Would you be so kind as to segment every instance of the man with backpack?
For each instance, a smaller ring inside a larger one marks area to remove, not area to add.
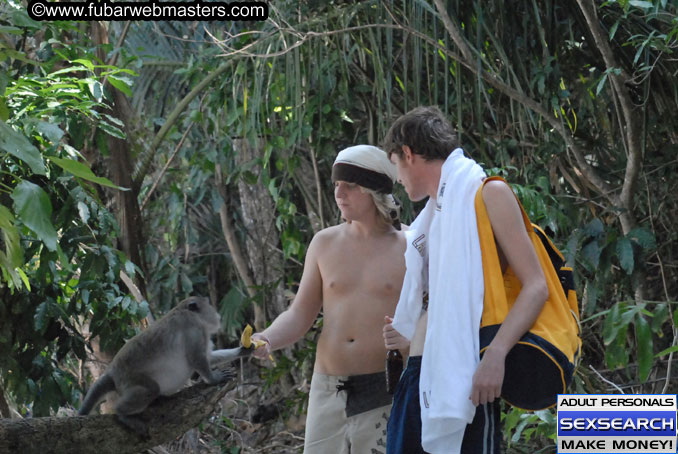
[[[429,197],[427,204],[406,233],[407,245],[405,256],[407,271],[393,322],[385,325],[384,336],[387,349],[401,348],[410,340],[410,355],[406,368],[396,389],[388,429],[387,452],[391,454],[442,453],[499,453],[501,438],[499,399],[501,393],[507,354],[533,324],[540,313],[549,293],[541,266],[525,227],[520,207],[510,187],[500,181],[490,181],[482,187],[482,197],[493,232],[502,271],[509,265],[520,282],[521,288],[510,310],[480,360],[479,333],[484,294],[483,263],[475,211],[475,196],[487,176],[479,165],[464,156],[451,125],[437,107],[419,107],[395,120],[385,139],[384,148],[397,169],[398,178],[411,200],[416,201]]]

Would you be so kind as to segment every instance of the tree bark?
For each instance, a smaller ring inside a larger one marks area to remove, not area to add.
[[[5,397],[4,389],[0,386],[0,418],[10,418],[11,414],[9,406]]]
[[[235,387],[235,381],[231,381],[225,386],[212,386],[201,384],[190,387],[170,397],[158,399],[139,416],[147,425],[150,438],[145,439],[120,424],[114,415],[104,415],[36,418],[12,420],[6,419],[0,420],[0,453],[43,454],[60,454],[67,453],[90,454],[128,454],[137,453],[172,440],[199,424],[210,416],[220,400],[227,392]]]
[[[253,279],[245,257],[237,238],[228,207],[228,197],[221,172],[221,167],[217,164],[215,172],[215,182],[218,191],[223,201],[219,209],[219,215],[224,237],[231,255],[232,260],[238,274],[245,285],[249,297],[254,299],[256,295],[255,287],[256,285]],[[264,326],[264,316],[261,307],[255,303],[253,306],[254,310],[254,324],[257,331],[263,330]]]
[[[115,205],[115,213],[120,229],[120,236],[118,240],[118,247],[125,253],[127,257],[141,269],[142,273],[135,275],[136,283],[142,294],[146,296],[146,286],[142,275],[148,275],[146,265],[141,252],[141,245],[145,243],[142,225],[142,218],[138,200],[140,184],[134,181],[132,176],[134,171],[134,154],[130,145],[135,135],[134,130],[134,125],[138,124],[133,111],[125,94],[109,84],[104,87],[113,95],[112,110],[112,115],[123,123],[126,139],[120,139],[108,135],[108,144],[110,155],[109,163],[110,177],[114,184],[130,190],[125,191],[115,190],[113,194]],[[99,22],[92,22],[92,38],[95,44],[100,46],[109,43],[108,32],[105,26]],[[99,46],[98,57],[104,61],[104,55]],[[118,47],[123,43],[119,42]]]
[[[283,281],[283,264],[282,255],[276,248],[278,241],[278,233],[275,226],[276,208],[274,200],[266,187],[262,184],[249,185],[241,178],[238,182],[238,189],[241,203],[244,226],[247,233],[246,244],[249,265],[255,281],[258,286],[264,286],[262,306],[265,314],[267,309],[274,318],[288,307],[284,294]],[[257,149],[249,144],[247,139],[238,138],[233,140],[233,147],[237,164],[241,166],[257,159],[260,155]],[[261,171],[260,166],[253,166],[249,170],[259,178]]]
[[[128,139],[122,140],[111,136],[108,141],[110,154],[110,166],[112,180],[116,185],[131,189],[127,191],[115,191],[114,195],[116,216],[120,229],[119,247],[133,263],[137,264],[142,270],[144,275],[148,275],[146,265],[141,252],[141,245],[145,243],[143,232],[143,222],[138,201],[139,187],[131,177],[134,170],[134,160],[129,138],[133,134],[132,129],[129,125],[133,123],[132,119],[133,115],[127,99],[123,93],[113,87],[109,87],[114,94],[113,115],[123,121]],[[146,295],[145,281],[141,275],[136,275],[136,283],[142,294]]]

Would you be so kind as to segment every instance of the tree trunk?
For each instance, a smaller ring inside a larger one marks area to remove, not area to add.
[[[132,122],[132,115],[128,100],[122,92],[110,86],[114,93],[113,115],[124,122],[128,140],[123,140],[111,136],[108,141],[110,154],[110,167],[112,180],[117,185],[131,190],[127,191],[115,191],[115,211],[120,230],[119,247],[127,256],[130,260],[142,269],[144,275],[148,275],[146,272],[147,268],[143,258],[141,245],[145,244],[143,232],[143,225],[138,198],[139,186],[133,182],[132,175],[134,168],[134,161],[129,139],[132,132],[131,128],[127,126]],[[145,283],[141,275],[136,275],[136,283],[142,295],[146,295]]]
[[[140,268],[144,275],[148,275],[146,265],[143,258],[141,245],[145,244],[142,225],[142,218],[138,198],[141,183],[136,183],[133,178],[134,166],[134,155],[131,145],[134,135],[134,127],[138,122],[126,95],[110,84],[106,84],[105,89],[113,95],[112,110],[112,116],[123,122],[126,139],[120,139],[108,135],[108,144],[110,155],[109,163],[110,177],[114,184],[129,190],[125,191],[114,190],[115,213],[120,229],[120,236],[118,240],[118,248],[124,252],[128,258]],[[107,29],[102,23],[92,22],[92,38],[95,44],[101,45],[109,43]],[[137,274],[135,283],[145,297],[146,293],[145,282],[141,274]],[[106,57],[99,51],[98,55],[103,61]]]
[[[11,414],[9,406],[5,397],[4,389],[0,386],[0,418],[10,418]]]
[[[150,438],[145,439],[121,425],[114,415],[106,415],[34,418],[13,420],[5,419],[0,420],[0,453],[43,454],[61,454],[65,453],[92,454],[133,454],[173,440],[209,417],[220,400],[228,391],[234,388],[236,382],[232,381],[226,386],[212,386],[201,384],[186,389],[170,397],[158,399],[138,417],[147,424]]]
[[[264,289],[261,302],[265,312],[275,317],[287,308],[287,303],[284,293],[283,283],[284,279],[283,260],[282,254],[277,250],[278,242],[278,233],[275,225],[276,213],[275,203],[267,188],[262,184],[249,185],[241,178],[238,183],[238,190],[241,203],[244,226],[247,233],[246,246],[249,266],[256,284]],[[234,139],[233,144],[236,162],[240,166],[255,160],[261,155],[256,148],[251,146],[246,139]],[[259,166],[254,166],[249,169],[256,177],[260,176],[261,170]]]
[[[253,299],[256,297],[255,284],[243,253],[237,238],[228,207],[228,197],[221,173],[221,167],[217,164],[215,173],[217,189],[223,201],[219,209],[219,215],[224,237],[231,255],[232,261],[238,274],[245,285],[249,297]],[[258,332],[264,328],[264,316],[261,308],[256,302],[253,306],[254,310],[254,326]]]
[[[102,350],[100,344],[101,338],[98,336],[90,338],[90,345],[92,349],[92,352],[87,354],[87,360],[84,362],[84,366],[87,370],[92,378],[92,383],[102,376],[115,355],[115,352],[107,351]],[[101,404],[102,411],[109,413],[113,411],[113,404],[108,399]],[[82,334],[87,338],[90,336],[89,331],[89,322],[86,325],[86,332]]]

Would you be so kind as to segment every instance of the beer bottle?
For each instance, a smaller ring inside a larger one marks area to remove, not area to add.
[[[403,370],[403,357],[399,350],[388,350],[386,358],[386,389],[389,394],[394,394],[396,386]]]

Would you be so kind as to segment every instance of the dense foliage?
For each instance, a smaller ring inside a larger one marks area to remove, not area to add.
[[[246,320],[262,326],[283,310],[298,284],[306,246],[315,232],[338,221],[328,174],[337,150],[356,143],[378,144],[393,118],[417,105],[437,104],[449,115],[468,154],[511,181],[533,220],[552,234],[575,270],[581,306],[584,347],[573,390],[577,392],[676,392],[669,379],[676,345],[678,258],[676,250],[678,118],[672,113],[678,101],[677,71],[678,19],[675,0],[597,2],[538,0],[520,2],[449,0],[393,2],[275,2],[267,22],[215,23],[161,22],[109,23],[105,40],[92,23],[36,23],[29,19],[18,0],[11,0],[0,8],[0,209],[1,247],[0,360],[3,390],[19,408],[33,401],[35,415],[78,399],[75,389],[84,384],[79,360],[85,359],[85,337],[99,335],[105,346],[117,347],[147,310],[120,281],[120,270],[135,278],[158,315],[187,294],[209,294],[224,316],[224,343],[236,338]],[[507,410],[507,442],[517,451],[540,447],[553,435],[554,415],[548,411],[531,414]],[[282,377],[291,412],[299,410],[296,390],[311,367],[314,330],[299,348],[281,355],[276,367],[264,373],[272,384]],[[122,159],[130,167],[131,179],[125,182],[117,168]],[[402,193],[407,220],[417,212]]]
[[[116,187],[108,180],[94,175],[81,154],[87,140],[98,140],[101,134],[122,135],[117,120],[106,113],[107,102],[102,83],[104,77],[115,78],[130,71],[95,63],[89,47],[62,41],[66,33],[78,31],[75,24],[43,25],[30,20],[23,9],[5,4],[0,13],[0,23],[13,23],[0,29],[6,39],[0,50],[0,59],[3,69],[0,87],[0,151],[2,155],[0,178],[0,222],[3,251],[0,256],[3,281],[0,285],[0,367],[4,389],[20,408],[39,416],[75,399],[81,373],[79,361],[86,359],[84,328],[94,336],[100,335],[104,346],[117,347],[131,334],[131,322],[146,315],[147,310],[119,289],[120,270],[135,275],[135,267],[115,246],[117,223],[106,206],[102,187]],[[42,41],[29,37],[41,34]]]

